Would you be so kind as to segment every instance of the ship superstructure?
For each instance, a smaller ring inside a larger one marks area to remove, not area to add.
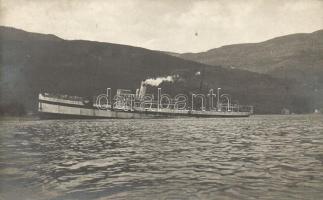
[[[253,106],[244,106],[236,104],[232,104],[230,96],[226,94],[214,94],[212,88],[208,94],[193,94],[189,97],[183,94],[179,94],[174,97],[163,93],[161,88],[157,88],[157,95],[151,94],[147,94],[147,87],[143,81],[139,89],[134,92],[130,90],[121,89],[117,89],[115,97],[111,95],[111,90],[109,87],[106,93],[97,96],[91,99],[73,96],[61,95],[55,95],[47,93],[43,93],[39,94],[39,113],[42,118],[139,118],[158,118],[181,117],[249,117],[253,112]]]

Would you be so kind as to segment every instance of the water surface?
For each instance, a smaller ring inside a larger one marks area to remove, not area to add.
[[[21,121],[13,120],[1,121],[0,174],[1,193],[0,199],[109,199],[323,199],[323,115],[294,115],[292,116],[253,116],[249,118],[225,119],[201,119],[191,118],[183,119],[119,120],[27,120]]]

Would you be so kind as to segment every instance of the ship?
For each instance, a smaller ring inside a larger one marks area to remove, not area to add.
[[[173,98],[166,94],[162,94],[162,88],[157,88],[157,97],[155,98],[154,94],[146,94],[147,86],[143,80],[140,87],[134,92],[124,89],[117,89],[114,96],[111,95],[111,88],[107,88],[106,93],[98,95],[92,98],[48,93],[39,93],[38,100],[38,113],[41,119],[129,119],[171,118],[194,117],[208,118],[225,117],[248,117],[253,114],[253,106],[245,106],[237,104],[232,104],[230,95],[226,94],[219,94],[219,87],[216,94],[211,88],[208,94],[191,94],[190,97],[183,94],[177,95]]]

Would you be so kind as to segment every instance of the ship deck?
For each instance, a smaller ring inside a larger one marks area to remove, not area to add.
[[[153,118],[162,118],[185,117],[246,117],[250,116],[251,112],[229,112],[213,111],[191,110],[179,110],[163,108],[159,109],[156,108],[146,109],[139,107],[135,107],[132,109],[111,109],[101,110],[93,106],[87,106],[78,101],[74,102],[66,100],[61,101],[58,99],[54,99],[47,97],[43,97],[39,99],[39,105],[38,112],[42,118],[125,118],[123,119],[130,118],[140,119]]]

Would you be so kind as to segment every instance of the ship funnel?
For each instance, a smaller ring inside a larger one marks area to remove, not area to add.
[[[145,81],[142,81],[141,84],[141,86],[139,90],[139,96],[138,94],[139,99],[143,99],[143,97],[144,97],[146,93],[146,88],[147,90],[146,86]]]
[[[138,99],[139,97],[139,89],[136,89],[136,91],[135,98]]]

